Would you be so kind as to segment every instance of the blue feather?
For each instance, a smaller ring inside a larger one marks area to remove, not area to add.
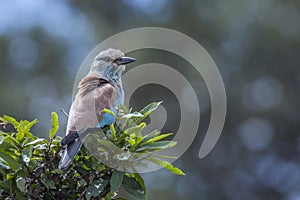
[[[110,124],[114,123],[115,117],[112,115],[108,113],[105,113],[103,116],[102,120],[101,121],[97,127],[98,128],[102,128],[106,125],[110,125]],[[119,87],[118,85],[119,89],[119,95],[114,106],[111,106],[110,109],[112,112],[116,114],[116,108],[114,107],[119,107],[122,102],[123,96],[123,92],[120,85]]]
[[[105,125],[109,125],[113,123],[115,119],[116,118],[112,115],[108,113],[105,113],[103,116],[102,120],[101,121],[97,127],[99,128],[103,128]],[[115,108],[111,107],[110,110],[115,113],[116,113]]]

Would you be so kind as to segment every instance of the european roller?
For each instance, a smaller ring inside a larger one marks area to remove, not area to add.
[[[123,101],[124,92],[123,91],[121,78],[122,74],[125,69],[125,64],[127,64],[135,61],[135,58],[125,57],[124,54],[120,50],[108,49],[100,52],[94,59],[89,72],[80,82],[78,87],[78,91],[72,104],[69,112],[69,116],[66,131],[66,135],[62,140],[61,145],[66,147],[59,163],[59,169],[65,169],[69,166],[82,145],[88,129],[101,128],[114,122],[114,116],[103,111],[103,109],[109,109],[113,112],[116,112],[116,109]]]

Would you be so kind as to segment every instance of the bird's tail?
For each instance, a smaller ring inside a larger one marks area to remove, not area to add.
[[[63,169],[65,169],[70,165],[73,160],[75,156],[79,150],[82,144],[82,140],[81,139],[77,139],[67,145],[67,147],[64,152],[59,163],[59,169],[65,170]]]

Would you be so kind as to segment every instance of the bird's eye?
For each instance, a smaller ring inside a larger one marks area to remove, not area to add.
[[[116,62],[121,60],[121,58],[117,58],[113,61]]]

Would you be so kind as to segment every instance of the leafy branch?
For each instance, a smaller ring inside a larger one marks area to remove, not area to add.
[[[67,169],[63,171],[57,168],[60,158],[61,147],[60,144],[62,138],[56,135],[59,125],[58,115],[52,111],[52,127],[49,133],[49,139],[39,138],[33,135],[29,130],[38,122],[36,119],[32,121],[23,120],[19,121],[11,117],[5,115],[0,118],[0,122],[3,126],[5,130],[6,126],[11,125],[14,127],[14,131],[10,132],[9,131],[0,131],[0,199],[82,199],[86,200],[95,199],[124,199],[118,191],[122,188],[130,195],[131,199],[147,199],[146,192],[146,188],[142,177],[138,172],[137,168],[143,167],[147,168],[147,164],[150,162],[163,167],[178,175],[185,175],[182,171],[166,161],[160,159],[172,157],[155,154],[161,150],[175,146],[177,142],[166,140],[171,134],[162,134],[156,130],[144,135],[143,130],[147,125],[142,121],[161,104],[155,102],[150,104],[138,112],[132,112],[122,105],[117,112],[115,123],[100,130],[96,130],[86,138],[85,144],[76,156],[71,166]],[[115,115],[109,110],[103,110],[103,111]]]

